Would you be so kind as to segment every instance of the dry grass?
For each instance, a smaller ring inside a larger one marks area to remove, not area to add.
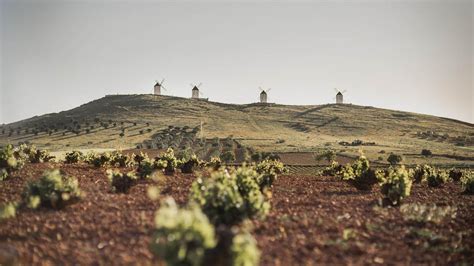
[[[46,115],[3,126],[7,130],[21,126],[22,130],[40,125],[52,125],[59,122],[70,123],[73,119],[82,125],[87,121],[96,127],[87,135],[84,131],[77,135],[70,132],[63,136],[63,128],[50,136],[44,132],[36,136],[22,133],[18,136],[15,131],[9,138],[7,134],[0,135],[0,145],[10,143],[14,144],[27,141],[54,151],[91,148],[120,149],[134,148],[138,144],[150,138],[155,133],[171,125],[195,127],[202,121],[204,125],[204,137],[208,138],[232,136],[243,144],[260,150],[281,152],[296,151],[312,152],[321,148],[331,148],[342,154],[355,155],[361,149],[372,161],[382,156],[384,161],[390,152],[404,155],[406,162],[413,163],[426,162],[474,164],[472,159],[462,161],[438,155],[473,157],[474,125],[458,121],[426,115],[354,105],[344,105],[292,106],[268,104],[233,105],[174,97],[147,95],[119,95],[104,97],[71,110],[55,114]],[[341,141],[353,142],[356,138],[366,142],[375,142],[374,146],[343,147],[337,143]],[[105,121],[111,120],[117,123],[117,127],[105,129],[94,123],[95,118]],[[436,156],[428,158],[419,156],[422,149],[430,149]],[[417,132],[435,131],[439,137],[420,137]],[[464,147],[455,145],[458,137],[469,138]],[[120,138],[121,122],[124,122],[125,136]],[[449,134],[447,138],[440,137],[445,134]],[[149,127],[152,132],[146,132]],[[284,139],[283,143],[276,142]]]

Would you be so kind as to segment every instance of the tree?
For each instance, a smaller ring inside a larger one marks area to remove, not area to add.
[[[421,155],[426,156],[431,156],[432,154],[433,153],[429,150],[427,149],[422,149],[421,154]]]
[[[391,165],[395,165],[400,163],[403,159],[402,156],[392,153],[388,156],[387,160]]]
[[[233,151],[228,151],[224,152],[224,153],[220,155],[220,159],[225,162],[227,163],[235,161],[235,155]]]

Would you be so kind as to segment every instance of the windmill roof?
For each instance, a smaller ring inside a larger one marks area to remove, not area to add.
[[[160,86],[162,85],[158,82],[155,82],[157,83],[153,86]]]
[[[267,94],[263,89],[261,93],[262,94]]]
[[[338,92],[337,95],[342,95],[342,93],[340,92]]]
[[[195,85],[192,90],[199,90]]]

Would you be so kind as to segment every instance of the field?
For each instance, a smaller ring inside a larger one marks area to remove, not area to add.
[[[262,253],[260,265],[369,264],[470,264],[474,261],[474,196],[462,194],[459,182],[451,182],[440,188],[431,188],[424,184],[416,184],[405,203],[420,203],[456,207],[456,217],[449,217],[437,223],[422,223],[406,220],[399,208],[382,208],[376,204],[381,195],[378,187],[370,192],[361,192],[337,178],[328,176],[283,175],[278,178],[272,187],[271,210],[266,220],[252,219],[252,232]],[[142,180],[126,194],[111,193],[105,170],[84,164],[66,165],[59,163],[28,164],[11,178],[0,183],[0,203],[20,199],[22,190],[28,180],[35,179],[46,169],[59,168],[67,174],[77,177],[84,196],[80,201],[59,211],[42,209],[20,211],[16,217],[0,223],[0,260],[12,256],[23,265],[51,264],[66,265],[78,264],[119,265],[129,264],[146,265],[159,263],[150,251],[149,246],[154,227],[153,222],[155,212],[159,207],[159,201],[149,199],[146,192],[148,186],[159,185],[161,199],[172,195],[181,206],[188,201],[188,190],[196,175],[176,173],[172,176],[164,176],[155,180]]]
[[[150,95],[110,95],[67,111],[39,116],[9,124],[0,126],[0,146],[8,144],[29,143],[48,150],[62,152],[74,149],[89,150],[116,149],[120,150],[135,149],[160,149],[170,147],[177,149],[192,149],[205,159],[229,149],[243,156],[247,149],[271,152],[305,154],[306,158],[321,149],[331,149],[342,155],[354,158],[362,150],[371,161],[384,163],[391,152],[404,156],[404,164],[428,163],[441,165],[469,167],[474,166],[474,124],[451,119],[400,111],[348,104],[333,104],[304,106],[271,104],[227,104],[175,97]],[[432,151],[432,156],[427,157],[420,154],[423,149]],[[312,164],[305,159],[298,164]]]
[[[244,258],[250,262],[237,265],[256,265],[257,249],[261,252],[260,265],[363,265],[370,264],[407,265],[414,264],[471,265],[474,261],[474,174],[474,125],[456,120],[406,112],[346,104],[332,104],[313,106],[294,106],[274,104],[228,104],[166,96],[144,95],[112,95],[60,113],[48,114],[0,126],[0,265],[161,265],[179,257],[181,266],[201,261],[203,265],[228,265],[224,261]],[[164,199],[173,197],[180,209]],[[43,173],[53,169],[62,170],[48,176]],[[74,203],[62,208],[57,207],[70,200]],[[173,219],[156,219],[169,213]],[[45,149],[57,158],[50,161]],[[65,180],[65,176],[74,176],[78,180]],[[172,257],[159,256],[160,251]],[[17,210],[16,215],[11,214],[12,208]],[[111,169],[120,171],[112,174]]]

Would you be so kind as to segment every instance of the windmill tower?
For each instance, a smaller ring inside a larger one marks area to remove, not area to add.
[[[259,87],[260,92],[261,90],[260,95],[260,103],[267,103],[267,93],[272,89],[270,88],[266,89],[268,90],[261,89],[263,88]]]
[[[199,83],[199,85],[190,84],[192,88],[192,97],[190,98],[195,99],[199,99],[202,94],[201,92],[200,94],[199,88],[202,84],[203,83]]]
[[[154,86],[154,95],[161,95],[161,89],[164,88],[162,89],[166,90],[163,86],[164,80],[163,78],[161,82],[158,82],[156,79],[156,82]]]
[[[343,93],[347,92],[346,91],[346,90],[341,91],[337,89],[334,90],[337,92],[335,99],[336,99],[336,104],[343,104]]]

